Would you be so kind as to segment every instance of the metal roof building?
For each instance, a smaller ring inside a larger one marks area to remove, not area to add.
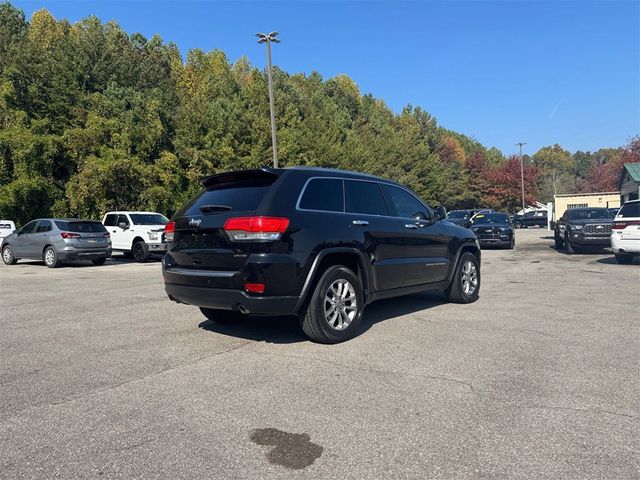
[[[621,204],[625,203],[626,201],[638,199],[640,196],[640,163],[626,163],[624,166],[620,174],[617,185],[620,191],[620,200]]]

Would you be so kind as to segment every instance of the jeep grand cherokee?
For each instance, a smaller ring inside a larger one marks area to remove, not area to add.
[[[166,292],[171,300],[199,307],[206,317],[217,322],[229,322],[249,314],[274,315],[298,315],[303,331],[313,341],[335,343],[352,338],[358,331],[365,306],[376,300],[431,289],[441,289],[449,301],[468,304],[478,298],[480,286],[480,250],[474,233],[444,220],[446,213],[443,207],[433,210],[405,186],[380,178],[348,171],[298,167],[282,169],[267,168],[223,173],[202,180],[204,189],[177,213],[165,229],[169,252],[163,259],[163,273]]]

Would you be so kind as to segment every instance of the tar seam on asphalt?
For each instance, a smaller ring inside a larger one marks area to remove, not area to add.
[[[283,466],[289,469],[302,469],[307,467],[314,463],[314,461],[322,455],[323,447],[310,441],[309,434],[297,434],[285,432],[274,428],[254,429],[250,436],[251,441],[259,445],[274,447],[265,455],[270,463]]]

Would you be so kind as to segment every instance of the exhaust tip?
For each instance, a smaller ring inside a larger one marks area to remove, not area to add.
[[[238,310],[242,313],[246,315],[250,313],[250,312],[244,305],[240,304],[238,304],[237,307]]]

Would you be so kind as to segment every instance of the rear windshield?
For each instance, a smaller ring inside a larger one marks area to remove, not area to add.
[[[622,207],[618,213],[618,217],[640,217],[640,202],[634,202],[632,203],[627,203]]]
[[[131,219],[134,225],[165,225],[168,223],[168,219],[164,215],[158,214],[130,214]]]
[[[66,221],[56,220],[55,222],[59,229],[65,231],[78,233],[95,232],[105,232],[106,230],[104,226],[101,222],[79,221]]]
[[[603,219],[612,218],[610,213],[607,209],[603,208],[596,208],[594,209],[585,209],[573,210],[569,212],[569,218],[573,220]]]
[[[483,223],[486,224],[507,224],[509,220],[508,215],[502,214],[489,213],[487,214],[479,214],[474,218],[474,223],[479,224]]]
[[[185,211],[193,214],[212,213],[229,210],[238,211],[255,211],[264,197],[270,187],[278,177],[275,175],[256,175],[258,176],[240,178],[227,180],[209,185],[186,206]]]

